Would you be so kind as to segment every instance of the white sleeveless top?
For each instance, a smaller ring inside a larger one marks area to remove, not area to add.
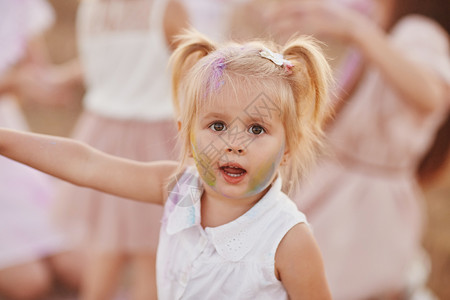
[[[277,179],[263,198],[242,216],[227,224],[212,228],[201,228],[200,201],[203,192],[197,169],[190,167],[179,177],[166,202],[160,235],[157,259],[157,272],[158,294],[160,300],[195,299],[288,299],[287,294],[282,284],[275,276],[275,254],[280,242],[287,232],[295,225],[306,221],[305,217],[296,206],[281,190],[281,178]]]
[[[81,2],[78,14],[78,23],[79,50],[84,70],[87,91],[84,101],[85,106],[88,110],[104,116],[122,119],[160,120],[173,117],[170,86],[170,78],[168,68],[169,50],[166,44],[163,27],[163,18],[168,0],[86,0]]]

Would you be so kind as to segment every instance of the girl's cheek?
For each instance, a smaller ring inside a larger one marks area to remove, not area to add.
[[[256,168],[257,172],[251,177],[248,188],[247,193],[248,196],[254,195],[259,193],[263,191],[269,184],[275,172],[275,165],[273,161],[267,161],[262,164]]]
[[[215,154],[209,150],[215,149],[214,145],[211,143],[208,144],[202,143],[200,139],[196,138],[194,134],[191,134],[191,144],[193,156],[200,176],[201,176],[205,183],[211,186],[215,186],[216,182],[216,177],[213,166],[215,161],[212,155]]]
[[[256,172],[250,179],[249,186],[247,192],[248,196],[259,193],[265,190],[270,184],[277,172],[282,159],[284,154],[285,148],[283,144],[279,151],[272,156],[266,159],[263,159],[261,164],[260,164],[255,168]]]

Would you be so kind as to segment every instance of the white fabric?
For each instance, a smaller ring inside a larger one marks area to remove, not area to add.
[[[232,222],[216,227],[201,228],[200,201],[203,192],[197,169],[189,168],[178,179],[167,200],[160,235],[157,260],[157,277],[159,300],[190,299],[288,299],[287,294],[281,282],[276,278],[274,266],[277,247],[284,236],[297,223],[306,223],[306,218],[296,207],[294,203],[281,191],[281,178],[277,179],[264,197],[247,212]]]
[[[136,0],[132,1],[124,0],[107,1],[90,0],[81,2],[78,15],[78,33],[80,49],[80,56],[83,62],[87,92],[84,102],[87,109],[103,116],[122,119],[146,120],[153,121],[171,118],[173,113],[171,99],[169,70],[168,66],[169,52],[166,42],[163,29],[163,18],[167,4],[167,0]]]

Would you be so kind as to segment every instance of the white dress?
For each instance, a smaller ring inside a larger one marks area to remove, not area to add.
[[[281,191],[281,178],[277,179],[267,193],[250,209],[244,214],[231,222],[217,227],[201,227],[200,200],[203,192],[197,169],[190,167],[179,177],[170,192],[165,207],[160,236],[157,259],[157,278],[159,299],[164,300],[189,299],[288,299],[287,293],[282,284],[275,276],[275,254],[281,240],[292,227],[299,223],[306,223],[306,218],[296,207],[294,203]]]

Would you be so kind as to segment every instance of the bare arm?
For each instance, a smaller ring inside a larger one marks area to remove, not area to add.
[[[310,1],[296,2],[289,1],[278,9],[272,17],[278,31],[291,33],[303,30],[307,33],[336,38],[347,42],[357,47],[370,63],[378,68],[392,86],[408,101],[423,111],[436,109],[447,101],[444,80],[427,66],[411,60],[393,46],[385,32],[367,17],[353,10],[334,3],[319,1]]]
[[[25,164],[46,173],[77,185],[95,189],[104,192],[131,199],[159,204],[164,204],[165,186],[178,165],[174,162],[166,161],[147,163],[138,162],[117,157],[106,154],[84,144],[71,139],[16,131],[5,129],[0,129],[0,154],[9,158]]]
[[[302,223],[293,227],[285,236],[277,249],[275,266],[278,277],[287,291],[289,298],[293,300],[300,299],[323,300],[331,300],[331,296],[326,279],[321,255],[318,247],[307,225]]]
[[[355,29],[350,31],[350,41],[358,47],[371,63],[378,67],[391,85],[408,100],[413,104],[424,110],[433,110],[443,105],[446,101],[445,82],[439,75],[425,65],[416,62],[405,56],[404,53],[398,50],[391,44],[386,35],[380,28],[369,22],[365,19],[353,25]]]

